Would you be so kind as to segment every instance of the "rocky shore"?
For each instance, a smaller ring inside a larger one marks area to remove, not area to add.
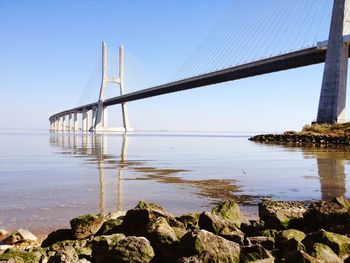
[[[268,143],[272,143],[292,145],[315,146],[341,146],[341,147],[350,145],[350,136],[344,135],[319,134],[309,134],[307,133],[303,134],[286,132],[282,134],[267,134],[252,136],[249,140],[257,142]]]
[[[217,205],[209,212],[187,214],[176,217],[168,213],[160,206],[142,201],[133,209],[123,213],[117,212],[104,215],[83,215],[70,221],[71,229],[60,229],[49,234],[46,239],[39,243],[34,235],[28,231],[21,229],[12,233],[8,233],[4,230],[0,230],[0,262],[10,262],[14,263],[23,262],[59,263],[64,262],[96,263],[109,262],[179,262],[183,263],[196,262],[252,262],[259,263],[282,262],[350,262],[350,201],[342,195],[331,201],[320,201],[314,202],[307,206],[300,202],[289,202],[266,199],[259,203],[259,220],[248,221],[241,212],[239,206],[233,201],[225,201]]]

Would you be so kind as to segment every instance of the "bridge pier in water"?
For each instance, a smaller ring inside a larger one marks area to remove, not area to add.
[[[350,33],[350,27],[345,25],[350,22],[346,20],[345,11],[350,9],[350,0],[334,0],[330,30],[328,41],[325,65],[324,70],[321,90],[316,123],[341,123],[345,122],[345,109],[346,99],[347,77],[349,51],[349,41],[344,41],[344,37]]]

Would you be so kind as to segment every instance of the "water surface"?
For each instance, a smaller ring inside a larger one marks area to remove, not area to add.
[[[302,200],[329,199],[335,196],[348,193],[349,186],[348,181],[350,152],[338,149],[331,149],[276,146],[250,142],[247,134],[225,134],[191,133],[176,134],[161,132],[156,133],[108,134],[92,135],[37,132],[25,132],[10,130],[0,130],[0,228],[11,229],[22,227],[37,232],[45,232],[58,228],[69,226],[69,218],[86,213],[104,213],[116,210],[125,210],[133,207],[142,199],[160,204],[172,213],[177,214],[188,212],[209,210],[214,204],[223,199],[233,199],[242,205],[244,212],[250,216],[255,216],[257,212],[256,204],[262,197],[269,197],[285,200]]]

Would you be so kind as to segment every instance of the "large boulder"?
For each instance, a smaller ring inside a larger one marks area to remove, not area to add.
[[[262,245],[265,249],[272,250],[275,248],[275,239],[273,237],[261,236],[257,236],[253,237],[249,237],[250,242],[253,244],[258,244]]]
[[[110,219],[106,221],[105,221],[100,228],[96,234],[97,235],[109,235],[123,232],[122,226],[122,222],[124,222],[120,219]]]
[[[303,214],[306,212],[306,208],[304,204],[300,202],[295,202],[277,201],[268,199],[264,199],[259,204],[259,213],[260,219],[265,222],[267,228],[278,229],[284,229],[288,227],[291,223],[303,218]]]
[[[42,241],[41,247],[48,247],[55,243],[66,240],[73,240],[74,238],[71,229],[60,229],[50,233],[43,242]]]
[[[311,234],[307,235],[302,242],[306,247],[308,251],[312,250],[314,246],[315,243],[321,243],[326,245],[330,247],[336,254],[336,255],[342,259],[345,259],[350,256],[350,238],[346,236],[335,233],[329,232],[322,229],[320,229],[320,230]]]
[[[87,214],[73,219],[70,222],[71,227],[72,231],[74,237],[78,239],[83,239],[92,235],[96,234],[104,222],[104,216],[100,214],[96,215]]]
[[[189,229],[193,228],[197,228],[198,227],[198,223],[200,215],[200,213],[188,213],[186,214],[185,214],[175,218],[177,220],[183,223],[185,227]]]
[[[180,244],[180,255],[184,257],[189,257],[205,253],[205,255],[209,260],[205,262],[239,262],[240,252],[240,246],[236,243],[215,235],[205,230],[195,230],[190,232],[189,232],[181,239]]]
[[[128,236],[117,243],[109,252],[106,257],[104,262],[134,262],[145,263],[150,262],[154,258],[155,254],[153,249],[150,243],[146,238],[142,237]]]
[[[234,224],[238,227],[240,227],[242,223],[249,224],[249,220],[245,217],[241,211],[239,206],[235,201],[231,200],[227,200],[223,202],[214,207],[213,208],[211,212],[230,222]]]
[[[321,228],[330,231],[342,234],[350,233],[350,221],[349,200],[344,197],[345,196],[341,196],[329,201],[321,201],[313,202],[309,207],[304,215],[304,220],[305,228],[310,232],[315,231]]]
[[[287,257],[292,253],[299,250],[304,251],[306,250],[304,244],[303,246],[302,241],[306,236],[306,234],[298,230],[292,229],[287,229],[289,230],[284,230],[279,233],[276,240],[277,246],[280,250],[280,255],[281,253],[282,257]]]
[[[165,219],[170,226],[176,228],[185,228],[184,224],[177,220],[170,214],[166,212],[160,207],[156,205],[142,201],[137,205],[134,209],[128,210],[123,220],[122,227],[124,233],[128,235],[141,236],[147,236],[149,226],[157,221],[157,219],[161,217]]]
[[[204,212],[200,215],[199,219],[198,224],[200,228],[211,232],[215,234],[218,234],[222,229],[232,226],[234,229],[234,225],[229,223],[221,217],[217,215],[208,212]]]
[[[1,241],[5,244],[8,245],[12,245],[23,242],[35,242],[37,241],[37,237],[29,231],[24,229],[20,229],[14,232],[13,232],[3,240]]]
[[[319,243],[315,243],[313,246],[311,255],[323,263],[340,263],[344,262],[343,260],[338,257],[330,247],[324,244]]]
[[[123,240],[126,236],[123,234],[114,234],[110,235],[104,235],[95,237],[92,241],[92,256],[94,260],[95,263],[100,263],[105,262],[105,258],[106,256],[109,252],[119,241]]]

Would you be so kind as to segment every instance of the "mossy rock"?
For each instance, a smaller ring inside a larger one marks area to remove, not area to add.
[[[262,231],[261,230],[261,234],[262,236],[271,237],[275,239],[276,239],[280,232],[280,231],[273,229],[266,229]]]
[[[302,251],[298,250],[300,251],[295,251],[289,254],[289,255],[285,260],[286,263],[321,263],[321,261],[315,258],[308,254],[304,251]]]
[[[160,206],[156,205],[156,204],[141,200],[140,202],[139,200],[139,202],[135,208],[136,209],[145,209],[158,210],[164,212],[166,211]]]
[[[109,252],[106,256],[104,262],[133,262],[146,263],[151,262],[155,255],[154,251],[150,243],[146,238],[142,237],[129,236],[123,239],[116,244]]]
[[[276,239],[276,245],[279,249],[280,247],[280,252],[283,257],[287,257],[292,253],[296,251],[305,251],[306,249],[302,241],[306,236],[306,234],[298,230],[293,229],[289,229],[280,232]]]
[[[175,218],[177,220],[181,222],[185,225],[186,228],[196,227],[198,226],[199,216],[200,218],[200,213],[189,213],[185,214]]]
[[[95,263],[101,263],[105,262],[105,257],[112,248],[120,241],[126,237],[124,234],[114,234],[110,235],[104,235],[95,237],[92,241],[92,256],[93,258]]]
[[[312,249],[315,243],[321,243],[326,245],[330,247],[336,254],[336,255],[342,259],[345,259],[350,256],[350,239],[346,236],[335,233],[329,232],[322,229],[320,229],[320,230],[311,234],[310,234],[302,241],[308,250]]]
[[[334,252],[330,247],[324,244],[319,243],[315,243],[313,247],[311,255],[322,262],[323,263],[341,263],[343,262]]]
[[[240,248],[238,244],[234,242],[225,239],[205,230],[195,230],[187,233],[180,241],[180,256],[185,257],[189,257],[205,253],[208,258],[209,256],[210,260],[205,262],[229,262],[238,263],[240,254]]]
[[[72,231],[74,237],[78,239],[82,239],[90,236],[96,234],[96,233],[100,228],[104,222],[104,216],[100,214],[96,215],[87,214],[73,219],[70,222],[71,227]]]
[[[238,227],[240,227],[242,223],[249,224],[249,221],[245,217],[241,211],[239,206],[235,201],[231,200],[227,200],[223,202],[214,207],[213,208],[211,212],[216,215],[217,215],[230,222],[234,224]]]
[[[73,234],[71,229],[61,229],[54,231],[49,234],[46,239],[42,242],[41,246],[44,247],[48,247],[55,243],[66,240],[72,240],[74,239]]]
[[[278,229],[276,230],[288,228],[291,223],[296,220],[303,218],[303,214],[305,213],[306,209],[305,205],[299,202],[277,201],[269,199],[263,199],[259,204],[259,218],[265,222],[267,228]]]
[[[100,228],[96,234],[97,236],[100,235],[109,235],[119,233],[123,233],[122,224],[123,221],[119,219],[110,219],[106,221],[105,221]]]
[[[243,247],[241,248],[240,261],[242,263],[258,262],[261,260],[269,260],[270,262],[274,262],[274,259],[272,255],[264,248],[260,245],[259,244],[255,244],[255,245]]]
[[[12,258],[12,259],[16,260],[13,262],[21,262],[23,260],[22,262],[28,263],[36,263],[40,261],[41,255],[40,253],[35,252],[31,252],[23,251],[16,249],[11,249],[6,251],[1,255],[0,256],[0,261],[5,261],[5,262]]]

